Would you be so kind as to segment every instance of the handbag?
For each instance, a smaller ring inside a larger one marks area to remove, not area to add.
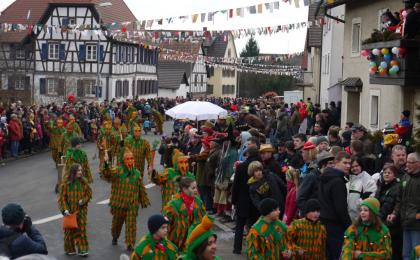
[[[65,215],[63,219],[63,229],[76,229],[78,228],[77,219],[77,212],[76,212],[69,215]]]

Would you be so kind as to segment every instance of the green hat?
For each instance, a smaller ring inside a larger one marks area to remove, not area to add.
[[[371,198],[371,197],[362,201],[360,205],[368,207],[374,214],[378,216],[379,215],[380,203],[376,198]]]
[[[209,217],[208,215],[204,216],[200,224],[199,224],[189,233],[186,244],[187,246],[187,255],[193,254],[194,250],[210,237],[216,235],[212,230],[213,222],[214,220]]]

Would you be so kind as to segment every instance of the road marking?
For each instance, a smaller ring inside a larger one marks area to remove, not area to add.
[[[38,225],[43,224],[60,219],[64,216],[62,214],[58,214],[58,215],[53,216],[38,220],[33,222],[34,225]],[[108,199],[101,201],[95,204],[101,205],[104,205],[109,204],[109,199]],[[149,189],[156,186],[154,183],[150,183],[144,186],[146,187],[144,188]]]

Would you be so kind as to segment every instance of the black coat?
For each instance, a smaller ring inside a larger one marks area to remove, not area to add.
[[[310,173],[305,176],[299,186],[297,197],[297,205],[298,209],[302,212],[305,210],[304,207],[307,200],[312,199],[318,199],[318,189],[319,177],[321,173],[318,169],[314,169],[310,171]]]
[[[397,179],[392,182],[393,183],[386,184],[383,182],[378,185],[378,189],[375,196],[379,201],[380,203],[380,216],[383,222],[389,225],[386,220],[388,215],[392,213],[394,211],[397,200],[400,193],[400,183]],[[394,224],[398,224],[396,221]]]
[[[238,216],[245,218],[249,217],[251,211],[256,211],[257,209],[253,205],[250,196],[249,192],[248,179],[249,179],[248,172],[248,167],[251,162],[256,161],[261,161],[261,157],[251,157],[246,159],[243,163],[239,164],[236,169],[232,189],[232,204],[235,206]]]
[[[318,199],[320,203],[321,207],[321,212],[320,219],[325,223],[334,223],[340,225],[344,230],[351,225],[351,220],[348,212],[347,193],[346,182],[344,178],[344,173],[338,169],[332,168],[328,168],[319,176],[318,193]]]
[[[281,178],[284,183],[285,181],[285,174],[282,173],[282,168],[279,162],[277,161],[276,161],[273,157],[268,160],[263,162],[264,169],[269,171],[269,172],[273,173]]]

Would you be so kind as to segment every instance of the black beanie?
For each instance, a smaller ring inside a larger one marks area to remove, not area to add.
[[[305,204],[304,214],[306,215],[308,213],[316,211],[320,211],[321,208],[318,200],[314,199],[309,199]]]
[[[275,210],[279,208],[279,205],[277,201],[273,199],[269,198],[265,198],[267,199],[264,199],[260,202],[259,207],[260,214],[263,216],[266,216]]]
[[[405,117],[409,118],[407,117],[410,117],[410,113],[411,114],[409,110],[406,110],[402,111],[402,113]]]
[[[148,220],[148,228],[151,235],[152,233],[152,235],[158,231],[161,227],[162,225],[167,224],[169,223],[168,219],[162,215],[156,214],[157,215],[152,215]]]
[[[75,137],[71,139],[71,144],[72,148],[74,148],[78,145],[80,144],[80,139],[79,137]]]
[[[2,210],[2,219],[4,224],[7,225],[19,225],[23,223],[25,215],[25,213],[23,209],[20,205],[13,203],[8,203]]]

